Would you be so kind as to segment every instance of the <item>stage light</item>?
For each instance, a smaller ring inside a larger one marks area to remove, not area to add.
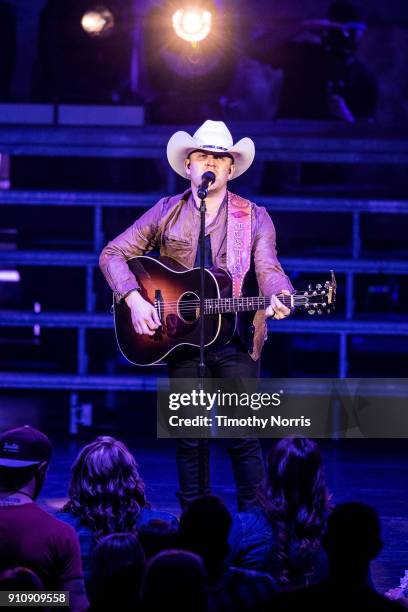
[[[8,270],[0,270],[0,281],[3,282],[12,282],[16,283],[20,282],[20,275],[18,271]]]
[[[77,104],[132,104],[140,99],[137,89],[137,76],[133,67],[135,49],[135,14],[132,2],[123,0],[43,0],[45,5],[40,17],[38,48],[38,59],[33,88],[36,100],[56,103]]]
[[[211,12],[197,8],[191,8],[189,9],[180,9],[175,12],[172,18],[172,22],[175,33],[182,39],[189,42],[196,43],[205,39],[209,34],[211,30],[212,15]]]
[[[112,13],[109,9],[99,6],[85,12],[81,20],[81,24],[83,29],[89,36],[94,37],[106,38],[108,36],[112,33],[114,26],[114,18]]]

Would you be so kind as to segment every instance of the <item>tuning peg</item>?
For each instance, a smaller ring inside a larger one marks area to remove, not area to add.
[[[311,292],[312,290],[312,286],[310,283],[308,286],[308,291]]]
[[[320,315],[324,312],[320,309],[318,309],[317,312],[318,315]]]
[[[310,309],[309,311],[308,309],[308,313],[309,315],[313,315],[315,314],[315,310],[314,309]]]
[[[322,285],[319,283],[317,284],[316,285],[316,289],[318,290],[322,289]]]

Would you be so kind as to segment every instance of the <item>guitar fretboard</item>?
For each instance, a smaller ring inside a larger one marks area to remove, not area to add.
[[[258,297],[245,297],[231,298],[209,299],[205,299],[205,314],[213,314],[232,313],[248,311],[262,310],[267,308],[271,303],[271,297],[256,296]],[[316,305],[321,305],[323,296],[318,295],[310,297],[300,292],[296,292],[292,295],[280,294],[277,296],[282,303],[289,308],[305,305],[309,303],[313,303],[315,296]],[[199,307],[199,301],[195,301],[196,306]]]
[[[271,297],[257,296],[252,297],[224,298],[213,298],[205,299],[204,314],[208,315],[263,310],[271,305]],[[282,294],[277,295],[281,303],[291,309],[300,307],[313,308],[317,308],[321,307],[324,309],[331,304],[332,300],[330,291],[323,290],[318,292],[301,292],[297,291],[290,295]],[[196,299],[191,299],[180,303],[176,302],[163,302],[162,307],[167,310],[179,309],[182,314],[186,315],[195,313],[198,317],[200,306],[200,300]]]

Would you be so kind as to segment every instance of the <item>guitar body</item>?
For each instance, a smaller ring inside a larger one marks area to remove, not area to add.
[[[153,305],[159,304],[158,311],[163,324],[153,336],[137,334],[133,327],[130,310],[124,300],[119,303],[113,302],[117,342],[122,353],[128,360],[136,365],[145,366],[159,363],[178,347],[185,345],[199,348],[200,338],[199,309],[191,306],[199,301],[200,291],[200,268],[189,270],[177,262],[168,258],[153,258],[146,256],[131,258],[127,263],[139,283],[142,296]],[[216,342],[225,343],[232,337],[236,324],[236,313],[228,314],[206,314],[204,318],[205,346],[210,346]],[[225,271],[217,270],[205,270],[205,297],[216,299],[231,297],[231,279]]]

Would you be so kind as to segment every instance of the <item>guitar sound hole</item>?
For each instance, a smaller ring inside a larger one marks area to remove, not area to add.
[[[185,322],[190,323],[194,322],[198,319],[199,315],[199,296],[192,292],[186,292],[180,296],[178,306],[178,314],[181,319]]]

